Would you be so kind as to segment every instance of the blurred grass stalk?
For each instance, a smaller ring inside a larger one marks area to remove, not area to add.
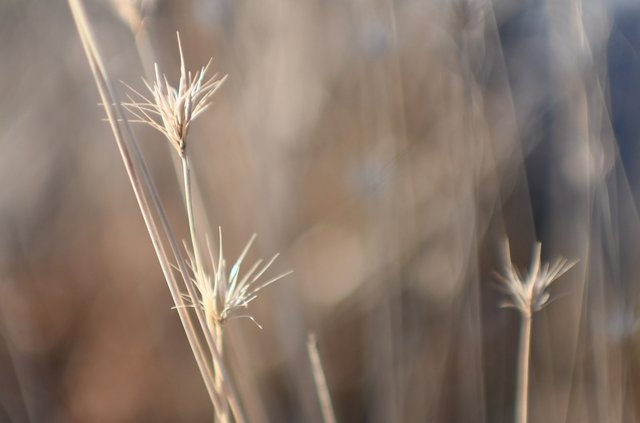
[[[548,291],[549,286],[556,280],[573,267],[576,262],[570,262],[562,257],[551,264],[541,264],[541,243],[537,242],[534,246],[529,272],[524,276],[518,271],[512,263],[509,244],[506,240],[504,251],[504,275],[499,275],[500,280],[504,283],[503,291],[508,295],[509,299],[503,302],[501,306],[518,310],[521,315],[520,337],[518,351],[518,366],[515,423],[528,423],[528,403],[532,315],[546,306],[550,301],[551,295]]]
[[[75,22],[104,107],[133,189],[168,286],[200,372],[215,410],[224,410],[227,401],[236,422],[241,423],[245,421],[235,388],[224,366],[221,354],[214,341],[211,333],[205,330],[204,333],[216,371],[215,375],[209,364],[199,338],[181,294],[180,289],[172,271],[170,258],[166,251],[154,217],[154,212],[160,219],[164,235],[168,242],[192,301],[195,305],[197,298],[195,289],[191,280],[186,262],[180,251],[167,217],[134,136],[128,124],[100,56],[81,0],[68,0],[69,5]],[[206,328],[206,319],[200,307],[194,307],[197,317],[202,328]],[[221,382],[216,380],[216,375],[224,381],[221,387],[226,398],[222,398],[216,387]],[[150,195],[153,207],[149,204]]]
[[[336,423],[337,421],[334,410],[325,375],[317,346],[317,337],[315,333],[308,334],[307,343],[307,349],[312,369],[312,372],[320,405],[324,423]]]
[[[531,330],[532,320],[531,314],[522,314],[521,318],[520,337],[518,351],[518,373],[516,399],[516,414],[515,423],[527,423],[528,419],[528,399],[529,377],[530,355]]]

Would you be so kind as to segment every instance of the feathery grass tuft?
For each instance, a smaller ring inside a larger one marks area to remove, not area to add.
[[[546,306],[550,300],[550,294],[548,290],[551,284],[574,266],[577,261],[570,261],[561,257],[551,264],[547,263],[541,264],[541,243],[537,242],[534,246],[531,264],[528,273],[524,278],[519,270],[512,264],[508,240],[505,244],[504,259],[504,275],[498,274],[498,277],[503,284],[502,290],[508,294],[509,298],[502,303],[502,307],[518,309],[523,315],[530,315]]]
[[[532,317],[533,313],[540,310],[551,301],[548,289],[551,284],[575,265],[575,261],[570,262],[563,257],[550,264],[546,263],[541,265],[541,243],[537,242],[534,246],[529,272],[524,278],[511,261],[508,239],[505,243],[504,256],[504,275],[497,274],[504,285],[502,288],[510,298],[502,303],[502,307],[515,308],[521,313],[521,328],[520,332],[515,420],[516,423],[528,423],[528,386]]]
[[[256,238],[255,233],[251,238],[227,275],[226,270],[226,262],[223,255],[222,238],[222,232],[219,227],[218,259],[214,257],[211,244],[207,241],[210,264],[212,271],[208,272],[199,264],[192,253],[188,252],[190,260],[190,267],[193,273],[193,281],[199,292],[200,296],[195,303],[189,295],[185,297],[192,307],[200,307],[207,317],[207,321],[214,325],[221,327],[228,319],[241,318],[247,318],[253,321],[257,326],[262,328],[252,316],[245,314],[238,314],[239,311],[246,309],[251,302],[256,299],[259,291],[292,273],[292,270],[281,274],[262,283],[258,283],[259,280],[277,258],[278,254],[274,255],[265,265],[263,259],[258,259],[244,275],[240,277],[240,269],[248,252]]]
[[[122,104],[135,119],[131,122],[145,123],[162,133],[181,156],[185,156],[186,140],[191,122],[207,109],[210,104],[210,99],[224,81],[227,75],[217,80],[217,73],[210,77],[205,76],[210,66],[211,60],[194,75],[186,70],[179,33],[177,34],[181,65],[180,70],[180,77],[177,89],[168,82],[166,75],[161,75],[157,63],[155,65],[155,80],[151,83],[143,78],[143,82],[150,94],[150,98],[126,84],[131,93],[126,96],[130,100]]]

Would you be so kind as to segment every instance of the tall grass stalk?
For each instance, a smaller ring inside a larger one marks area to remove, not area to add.
[[[503,283],[502,290],[510,297],[502,303],[502,307],[516,308],[521,315],[521,322],[518,360],[515,423],[528,423],[528,402],[532,315],[546,306],[550,301],[550,294],[547,290],[551,284],[570,269],[575,263],[561,258],[550,264],[546,263],[541,265],[541,243],[537,242],[534,246],[531,263],[528,274],[524,278],[512,263],[508,241],[506,241],[504,251],[504,265],[503,274],[498,276]]]
[[[193,205],[191,184],[190,167],[188,156],[185,153],[181,158],[183,173],[184,191],[184,195],[191,241],[194,260],[194,272],[202,272],[203,266],[200,251],[198,247],[196,226]],[[222,357],[224,354],[224,349],[222,332],[222,328],[214,322],[214,317],[210,314],[205,315],[206,323],[202,328],[206,332],[212,331],[214,342]],[[212,357],[214,368],[214,387],[219,396],[223,396],[223,386],[224,382],[221,370],[214,357]],[[225,400],[215,411],[219,423],[227,423],[229,419],[229,411],[228,404]],[[192,295],[192,301],[196,298]],[[221,243],[219,248],[222,248]]]
[[[155,79],[151,82],[144,81],[149,94],[142,94],[130,86],[129,102],[124,103],[125,108],[137,119],[133,122],[145,123],[162,133],[181,159],[184,189],[184,197],[191,241],[190,266],[191,273],[180,268],[187,285],[189,305],[195,308],[203,332],[212,350],[217,349],[221,358],[223,351],[223,325],[228,318],[239,317],[253,318],[247,315],[233,316],[238,310],[246,308],[256,297],[259,290],[285,276],[284,274],[256,286],[257,281],[273,262],[277,255],[260,268],[263,260],[258,260],[244,276],[240,277],[240,266],[255,238],[255,234],[251,239],[227,275],[222,249],[222,238],[220,230],[219,256],[216,261],[208,244],[211,271],[205,268],[198,244],[198,234],[193,206],[190,164],[187,137],[191,123],[209,106],[209,100],[226,78],[206,77],[211,61],[194,74],[186,71],[180,38],[178,33],[178,42],[181,64],[179,81],[177,87],[170,85],[166,76],[161,74],[156,64],[155,69]],[[213,361],[216,392],[221,396],[226,393],[224,375],[218,365],[219,357],[214,355]],[[215,411],[220,422],[226,423],[229,418],[226,400]]]
[[[307,349],[312,369],[312,372],[324,423],[336,423],[337,421],[334,410],[325,375],[320,357],[317,346],[317,339],[315,334],[312,333],[308,335],[307,342]]]
[[[528,420],[528,399],[529,377],[530,348],[531,336],[531,328],[532,320],[531,315],[526,315],[522,314],[521,318],[520,337],[518,351],[518,373],[516,399],[516,423],[526,423]]]
[[[180,267],[188,292],[188,305],[195,309],[201,327],[211,351],[214,370],[214,390],[224,400],[215,410],[218,422],[225,423],[229,422],[229,406],[235,407],[227,396],[226,381],[222,365],[223,343],[223,325],[229,318],[240,317],[253,318],[247,315],[236,316],[237,310],[246,308],[257,296],[259,290],[287,275],[281,275],[261,284],[255,284],[276,259],[277,255],[261,267],[263,260],[259,260],[241,277],[240,266],[254,240],[253,236],[227,275],[225,262],[222,251],[222,238],[220,230],[219,255],[216,261],[209,243],[210,270],[205,268],[198,243],[198,233],[193,206],[191,168],[188,152],[188,132],[193,121],[209,107],[209,100],[226,78],[216,79],[216,75],[210,77],[206,75],[212,60],[194,74],[186,70],[181,42],[177,34],[180,57],[180,76],[177,86],[172,86],[165,75],[161,75],[157,63],[155,67],[155,79],[149,82],[143,79],[149,94],[142,94],[130,86],[129,102],[122,104],[135,118],[134,122],[144,123],[159,131],[178,154],[182,164],[185,204],[191,242],[191,254],[188,249],[191,272]],[[183,304],[176,307],[184,308]]]
[[[69,0],[69,5],[75,22],[104,107],[133,190],[159,261],[173,299],[178,304],[182,304],[179,288],[172,272],[170,262],[163,244],[144,189],[144,184],[131,152],[131,140],[124,135],[129,135],[128,125],[120,106],[96,45],[81,0]],[[211,370],[206,362],[202,360],[203,353],[189,315],[185,312],[178,312],[207,387],[213,402],[217,402],[217,398],[213,395]]]
[[[186,307],[177,282],[172,271],[171,262],[163,244],[149,201],[150,196],[153,204],[153,209],[160,218],[163,229],[192,300],[196,298],[193,283],[188,275],[188,267],[181,253],[156,190],[153,184],[134,136],[128,124],[98,50],[81,0],[68,0],[75,23],[111,127],[141,212],[168,286],[199,369],[213,405],[215,409],[222,409],[221,400],[215,388],[214,374],[208,362],[196,330]],[[241,423],[245,421],[235,389],[222,362],[222,357],[215,345],[211,334],[204,330],[204,335],[212,357],[225,383],[223,388],[236,422]],[[204,314],[196,307],[197,316],[202,328],[206,327]]]

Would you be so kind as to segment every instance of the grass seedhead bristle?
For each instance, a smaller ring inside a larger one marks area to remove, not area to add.
[[[509,244],[506,240],[504,251],[504,265],[503,274],[497,274],[503,285],[501,289],[510,297],[502,303],[501,307],[515,308],[525,315],[529,316],[535,312],[540,310],[549,303],[551,296],[548,290],[551,284],[574,266],[576,262],[561,258],[552,263],[541,263],[541,243],[537,242],[534,246],[528,274],[524,275],[516,269],[511,260]]]
[[[182,158],[185,154],[187,135],[192,122],[210,106],[210,99],[227,77],[218,78],[215,74],[210,77],[206,76],[212,60],[194,74],[186,70],[180,38],[178,33],[178,45],[180,57],[180,76],[177,87],[172,86],[165,75],[160,72],[159,66],[155,64],[155,80],[151,82],[143,79],[144,84],[149,93],[145,95],[125,83],[130,92],[127,96],[128,101],[122,104],[133,117],[133,122],[146,123],[163,134]]]
[[[207,237],[207,245],[210,270],[206,270],[197,264],[192,253],[188,252],[191,268],[196,286],[201,297],[192,302],[191,306],[200,307],[204,312],[209,322],[214,325],[222,326],[225,321],[236,318],[248,318],[259,326],[253,317],[245,314],[238,315],[238,312],[247,308],[250,303],[257,298],[258,291],[292,273],[288,272],[258,284],[259,279],[275,261],[277,254],[265,264],[263,259],[257,260],[244,275],[240,277],[240,269],[245,258],[256,237],[254,233],[227,275],[225,260],[222,254],[222,238],[220,233],[218,249],[219,253],[216,261],[210,242]]]

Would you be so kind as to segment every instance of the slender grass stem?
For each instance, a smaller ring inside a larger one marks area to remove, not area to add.
[[[201,257],[196,235],[197,233],[193,205],[191,185],[190,164],[188,157],[185,153],[181,158],[183,174],[184,192],[185,204],[187,213],[190,235],[195,263],[195,272],[202,272],[203,270]],[[221,364],[212,353],[212,359],[214,370],[214,387],[217,393],[224,400],[215,411],[218,423],[228,423],[229,408],[224,389],[224,380],[221,368]],[[223,343],[222,328],[212,318],[212,316],[205,316],[206,324],[201,328],[206,332],[213,332],[213,337],[215,345],[222,360],[223,354]],[[192,301],[197,300],[192,297]]]
[[[213,361],[224,382],[222,386],[222,391],[228,402],[235,419],[236,423],[245,423],[244,413],[243,413],[235,385],[232,380],[223,363],[222,353],[215,343],[214,337],[210,330],[207,330],[207,319],[203,311],[200,307],[194,307],[200,326],[202,330]],[[197,303],[197,291],[192,280],[189,275],[188,267],[181,253],[174,236],[170,235],[168,238],[173,252],[176,257],[178,263],[178,267],[182,275],[189,296],[193,304]],[[165,213],[161,213],[160,216],[166,231],[171,233],[168,220]],[[158,204],[160,200],[155,186],[151,183],[151,191],[154,201]],[[223,403],[214,404],[215,409],[222,409]],[[149,178],[148,173],[145,168],[145,176]],[[215,381],[215,376],[211,378]]]
[[[214,336],[216,343],[222,353],[223,350],[223,330],[222,326],[218,324],[214,324],[212,327],[214,332]],[[217,365],[214,360],[214,370],[215,380],[214,387],[221,392],[223,388],[224,380],[220,371],[218,371]],[[229,419],[229,412],[228,405],[226,402],[222,404],[222,408],[218,414],[219,423],[228,423]]]
[[[204,353],[200,340],[180,293],[180,289],[171,270],[171,262],[164,247],[147,195],[150,195],[155,211],[159,216],[165,234],[191,297],[195,298],[195,289],[188,273],[188,269],[174,236],[154,185],[151,180],[141,153],[122,111],[121,107],[100,56],[81,0],[68,0],[69,5],[104,107],[134,192],[168,286],[199,369],[213,405],[217,409],[222,408],[214,384],[213,372]],[[219,372],[225,381],[224,390],[237,423],[245,422],[236,391],[224,368],[220,354],[213,341],[212,336],[208,331],[204,331],[211,354],[219,368]],[[196,312],[201,327],[206,327],[203,314],[197,307]]]
[[[521,314],[521,324],[519,345],[515,421],[517,423],[526,423],[528,419],[528,395],[532,314],[539,311],[550,302],[551,295],[548,291],[550,285],[570,269],[576,262],[570,262],[566,259],[561,258],[551,263],[541,263],[541,242],[535,242],[528,274],[523,274],[516,269],[511,261],[511,257],[508,240],[505,242],[504,255],[505,263],[504,274],[498,276],[504,285],[504,289],[510,298],[502,303],[502,307],[515,308]]]
[[[193,210],[193,206],[189,159],[185,153],[181,158],[183,174],[184,191],[185,203],[192,246],[196,267],[196,269],[202,269],[202,262],[198,246],[196,234],[195,218]]]
[[[516,410],[515,423],[527,423],[528,419],[528,396],[529,374],[530,352],[532,318],[530,314],[522,313],[519,347],[518,372],[516,402]]]
[[[321,361],[317,347],[317,339],[315,334],[308,334],[307,349],[312,368],[312,372],[320,405],[324,423],[336,423],[337,420],[335,414]]]
[[[139,156],[130,154],[132,150],[137,153],[135,140],[131,137],[131,133],[116,98],[115,93],[95,43],[83,5],[80,0],[69,0],[69,4],[84,49],[119,150],[139,207],[173,299],[177,307],[179,316],[211,399],[215,406],[218,402],[213,385],[213,377],[211,369],[204,357],[202,348],[189,314],[184,306],[176,280],[171,270],[170,261],[164,246],[144,188],[148,175],[145,171],[144,164],[138,160]],[[162,216],[162,209],[155,210]],[[120,121],[124,127],[125,133],[120,126]],[[146,186],[153,193],[152,187]],[[170,239],[170,234],[166,235]]]

